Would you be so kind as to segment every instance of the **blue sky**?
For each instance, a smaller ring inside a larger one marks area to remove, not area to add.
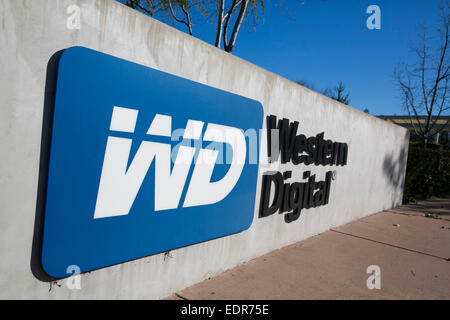
[[[417,31],[421,31],[421,23],[426,22],[430,28],[438,25],[439,12],[437,0],[386,0],[382,1],[350,0],[305,0],[301,1],[283,0],[288,4],[289,14],[283,13],[275,4],[280,1],[266,1],[265,21],[257,24],[255,29],[249,24],[241,28],[233,54],[277,74],[294,81],[305,80],[314,85],[315,89],[319,91],[336,85],[341,79],[350,93],[351,106],[360,110],[367,108],[373,115],[390,114],[406,114],[401,104],[393,77],[394,68],[399,62],[414,63],[414,57],[409,49],[409,44],[417,40]],[[212,44],[215,37],[215,25],[201,22],[198,17],[194,17],[194,36]],[[368,5],[378,5],[381,10],[381,30],[369,30],[366,26],[366,21],[369,16],[366,12]],[[185,33],[186,27],[180,24],[174,26]]]

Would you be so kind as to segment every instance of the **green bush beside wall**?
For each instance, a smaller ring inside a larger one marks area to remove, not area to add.
[[[419,145],[411,143],[409,149],[403,200],[404,203],[413,202],[417,200],[425,199],[434,196],[444,196],[450,194],[450,150],[437,146],[429,146],[426,149]]]

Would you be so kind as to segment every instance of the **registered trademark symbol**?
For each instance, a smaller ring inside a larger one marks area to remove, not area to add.
[[[335,171],[336,170],[332,171],[332,180],[336,180],[337,176],[337,172]]]

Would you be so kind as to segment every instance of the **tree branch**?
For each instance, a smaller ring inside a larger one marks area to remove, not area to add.
[[[240,11],[234,26],[233,30],[229,43],[225,49],[225,51],[230,53],[233,51],[235,42],[241,25],[244,18],[245,12],[247,11],[248,5],[249,0],[244,0],[241,4]]]
[[[223,41],[225,51],[228,46],[228,44],[227,33],[230,19],[233,12],[237,6],[238,5],[238,1],[237,0],[233,0],[231,8],[228,11],[226,15],[225,22],[223,29]]]
[[[220,0],[220,5],[218,15],[218,22],[216,34],[215,46],[218,48],[222,47],[221,46],[221,39],[223,27],[224,13],[225,8],[224,7],[224,0]]]
[[[189,34],[192,35],[192,26],[190,18],[189,13],[185,10],[184,5],[180,5],[181,8],[184,14],[186,15],[188,22],[185,21],[177,18],[174,12],[172,5],[172,1],[170,0],[168,0],[168,3],[171,15],[174,20],[187,26],[189,31]]]
[[[181,5],[181,8],[187,19],[187,25],[189,30],[189,34],[191,35],[193,34],[192,29],[192,24],[191,20],[190,15],[187,11],[184,5]]]
[[[141,1],[135,0],[128,0],[127,4],[134,5],[146,13],[151,16],[153,16],[154,13],[143,6],[140,2]]]

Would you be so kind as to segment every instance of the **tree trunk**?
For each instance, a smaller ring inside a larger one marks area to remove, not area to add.
[[[233,31],[228,44],[225,49],[226,52],[231,53],[233,52],[234,47],[238,32],[243,21],[245,14],[247,10],[249,0],[243,0],[241,4],[240,11],[234,26]]]

